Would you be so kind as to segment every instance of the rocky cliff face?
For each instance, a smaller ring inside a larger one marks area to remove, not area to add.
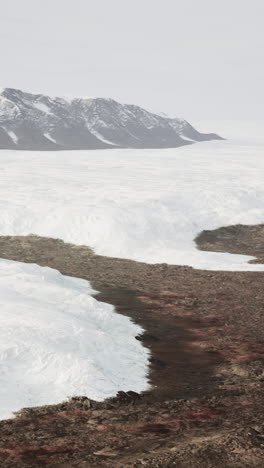
[[[114,100],[101,98],[81,98],[69,99],[26,93],[16,89],[5,88],[0,93],[0,149],[39,150],[60,150],[103,149],[116,147],[127,148],[172,148],[207,140],[222,139],[217,134],[201,134],[186,121],[181,119],[164,117],[147,111],[138,106],[121,104]]]

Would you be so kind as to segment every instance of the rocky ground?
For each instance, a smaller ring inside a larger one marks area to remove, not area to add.
[[[0,467],[97,467],[161,467],[194,468],[205,467],[249,467],[264,467],[264,347],[263,308],[264,299],[263,272],[213,272],[169,265],[151,265],[95,255],[89,248],[70,245],[58,240],[29,236],[27,237],[0,237],[0,257],[26,262],[32,262],[58,269],[64,274],[88,279],[99,292],[97,299],[115,304],[119,313],[127,315],[144,327],[143,344],[150,348],[152,357],[149,376],[152,388],[141,396],[131,392],[102,403],[93,402],[81,396],[59,405],[22,410],[15,419],[0,422]],[[258,226],[235,226],[202,233],[196,240],[200,249],[255,255],[260,263],[264,261],[264,225]]]
[[[226,252],[238,254],[251,255],[258,257],[254,260],[249,263],[264,263],[264,224],[259,225],[237,225],[224,227],[210,231],[204,231],[197,237],[196,241],[200,249],[203,250],[219,252]]]

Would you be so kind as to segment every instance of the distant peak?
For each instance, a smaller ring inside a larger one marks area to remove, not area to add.
[[[25,92],[19,89],[11,88],[0,88],[0,148],[5,149],[42,150],[49,150],[68,149],[72,150],[91,149],[103,149],[116,147],[123,148],[175,148],[201,141],[221,138],[214,134],[201,134],[185,120],[151,112],[137,105],[121,103],[111,98],[84,96],[72,96],[54,97],[43,94]]]

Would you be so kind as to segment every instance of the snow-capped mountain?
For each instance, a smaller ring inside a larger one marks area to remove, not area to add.
[[[176,118],[169,118],[149,112],[136,105],[119,104],[116,100],[101,98],[78,98],[70,99],[27,93],[17,89],[5,88],[0,91],[0,149],[38,150],[87,149],[100,149],[117,147],[126,148],[171,148],[191,144],[198,141],[221,139],[217,134],[203,134],[194,129],[187,121]]]

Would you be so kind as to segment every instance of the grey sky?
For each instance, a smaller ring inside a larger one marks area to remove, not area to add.
[[[0,25],[1,86],[13,87],[56,95],[80,95],[112,97],[124,102],[136,103],[150,109],[184,117],[191,121],[208,120],[263,120],[264,44],[264,0],[62,0],[1,0]]]

